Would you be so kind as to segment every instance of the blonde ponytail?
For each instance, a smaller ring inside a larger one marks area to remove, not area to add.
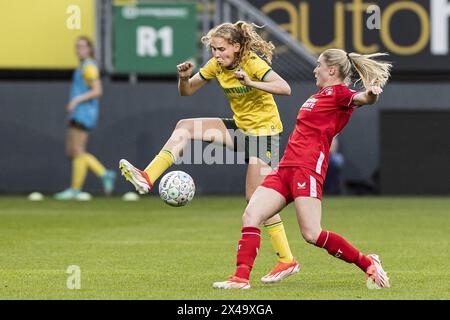
[[[391,63],[384,61],[374,60],[377,58],[389,55],[385,53],[378,53],[366,55],[362,55],[357,53],[347,53],[343,50],[337,49],[328,49],[322,53],[323,56],[328,66],[338,65],[341,77],[348,84],[350,83],[356,71],[357,75],[357,81],[361,81],[366,89],[372,86],[377,86],[384,87],[388,81],[390,76],[390,71],[392,67]]]

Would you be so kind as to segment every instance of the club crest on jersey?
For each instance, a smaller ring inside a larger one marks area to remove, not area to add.
[[[323,93],[324,95],[329,96],[327,95],[332,95],[333,93],[333,87],[328,87],[328,89],[327,87]]]

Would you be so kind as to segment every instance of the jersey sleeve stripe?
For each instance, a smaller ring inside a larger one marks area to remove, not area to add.
[[[201,72],[199,71],[198,73],[201,78],[206,81],[210,80],[208,79],[207,79],[203,76]]]
[[[261,81],[264,81],[265,78],[270,71],[272,71],[272,68],[268,69],[270,70],[267,70],[261,79]]]

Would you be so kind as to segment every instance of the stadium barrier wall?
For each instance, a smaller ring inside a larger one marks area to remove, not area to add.
[[[0,86],[0,155],[0,193],[24,193],[34,191],[51,193],[64,189],[70,183],[70,163],[65,156],[64,149],[66,130],[64,109],[67,102],[70,83],[66,81],[29,82],[13,81],[1,81]],[[179,97],[176,81],[156,82],[142,82],[132,85],[127,82],[111,81],[103,79],[104,95],[101,100],[100,124],[92,132],[88,148],[108,167],[116,169],[122,157],[143,168],[156,155],[180,119],[196,117],[231,117],[228,101],[216,83],[210,83],[192,97]],[[450,83],[392,83],[386,89],[378,105],[356,110],[349,124],[340,137],[340,150],[345,155],[344,179],[350,181],[368,181],[380,166],[380,112],[384,110],[432,110],[450,111]],[[195,178],[198,194],[243,194],[245,185],[245,165],[207,165],[203,164],[187,165],[182,164],[171,169],[184,170]],[[281,149],[282,151],[294,126],[299,106],[317,90],[312,83],[291,83],[292,97],[276,97],[285,130],[282,138]],[[89,173],[85,190],[95,193],[101,192],[101,182]],[[121,193],[131,189],[131,185],[118,177],[116,192]],[[393,135],[399,134],[395,130],[387,134]]]

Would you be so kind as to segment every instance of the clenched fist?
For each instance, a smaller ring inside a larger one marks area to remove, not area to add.
[[[192,74],[194,68],[194,64],[192,62],[188,61],[182,63],[177,65],[177,69],[179,77],[182,79],[189,79]]]

